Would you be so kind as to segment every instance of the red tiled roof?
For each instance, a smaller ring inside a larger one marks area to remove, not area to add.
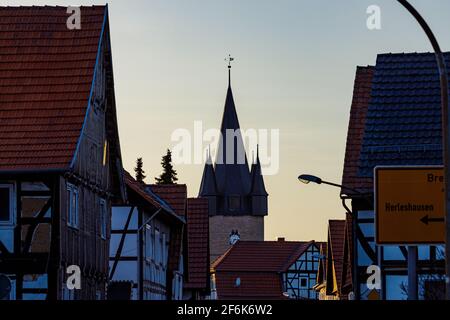
[[[152,191],[170,205],[170,206],[177,214],[181,216],[185,216],[186,212],[187,188],[186,184],[177,184],[165,185],[151,184],[150,187]]]
[[[334,264],[334,268],[336,277],[337,287],[340,292],[342,281],[343,268],[344,262],[344,246],[345,230],[346,220],[329,220],[329,229],[328,252],[328,256],[331,256],[332,263]],[[328,282],[328,276],[332,274],[327,272],[327,284]]]
[[[224,300],[237,300],[241,299],[252,300],[273,300],[286,299],[288,298],[283,296],[283,290],[281,276],[280,274],[268,272],[253,273],[239,272],[221,272],[220,274],[216,274],[216,283],[218,298]],[[238,278],[239,278],[240,286],[235,285]]]
[[[370,192],[373,188],[371,178],[358,177],[358,164],[362,146],[366,118],[371,92],[372,80],[374,73],[374,67],[370,66],[366,67],[357,67],[354,85],[353,98],[350,113],[345,156],[342,183],[344,186],[355,189],[361,192]],[[347,189],[342,189],[340,193],[349,195],[354,193]]]
[[[314,242],[262,241],[239,241],[214,262],[211,267],[212,271],[215,275],[217,292],[219,299],[288,299],[283,294],[283,289],[281,273],[286,271]],[[239,277],[239,286],[236,282]]]
[[[240,271],[263,272],[281,272],[287,270],[291,264],[288,262],[294,261],[313,243],[311,242],[268,241],[239,241],[223,255],[213,262],[212,267],[217,271]]]
[[[209,285],[209,219],[208,200],[203,198],[188,198],[187,203],[187,257],[188,279],[184,286],[185,288],[192,289],[207,289]]]
[[[81,7],[81,30],[69,30],[66,25],[69,15],[66,7],[34,7],[0,7],[0,170],[67,169],[72,161],[85,117],[93,80],[93,74],[103,26],[105,22],[106,6]]]
[[[139,196],[152,205],[157,208],[161,208],[161,204],[154,199],[153,198],[150,194],[145,191],[145,185],[141,183],[134,179],[128,171],[124,170],[124,179],[126,186],[139,195]]]

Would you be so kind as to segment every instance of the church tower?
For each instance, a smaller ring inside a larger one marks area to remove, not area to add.
[[[212,163],[211,155],[208,153],[204,169],[199,193],[199,197],[208,198],[209,204],[210,256],[212,261],[219,257],[233,244],[238,240],[253,241],[264,241],[264,218],[268,213],[268,194],[265,188],[258,151],[252,164],[250,172],[242,138],[231,86],[231,63],[234,59],[230,57],[228,66],[229,80],[221,127],[221,133],[215,163]]]

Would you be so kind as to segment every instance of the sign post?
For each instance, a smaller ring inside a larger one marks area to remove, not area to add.
[[[408,300],[418,300],[417,269],[418,250],[417,245],[445,244],[445,204],[444,171],[442,167],[392,167],[375,167],[375,211],[376,241],[378,245],[408,245]]]
[[[444,172],[442,167],[375,167],[375,197],[376,243],[382,245],[408,245],[441,244],[445,243],[445,214],[444,205],[445,201],[444,184]]]
[[[418,251],[418,247],[416,246],[408,246],[408,300],[418,300],[417,269]]]

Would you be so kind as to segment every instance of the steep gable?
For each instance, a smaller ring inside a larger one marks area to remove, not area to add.
[[[105,6],[81,7],[81,30],[68,30],[66,23],[69,16],[65,7],[0,7],[0,170],[4,171],[17,170],[68,169],[74,159],[85,120],[94,81],[94,72],[100,48],[101,39],[105,24],[107,11]]]

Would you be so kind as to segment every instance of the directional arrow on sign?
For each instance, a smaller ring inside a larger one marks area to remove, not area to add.
[[[431,218],[427,215],[423,217],[420,221],[426,225],[429,225],[429,223],[443,223],[445,221],[444,218]]]

